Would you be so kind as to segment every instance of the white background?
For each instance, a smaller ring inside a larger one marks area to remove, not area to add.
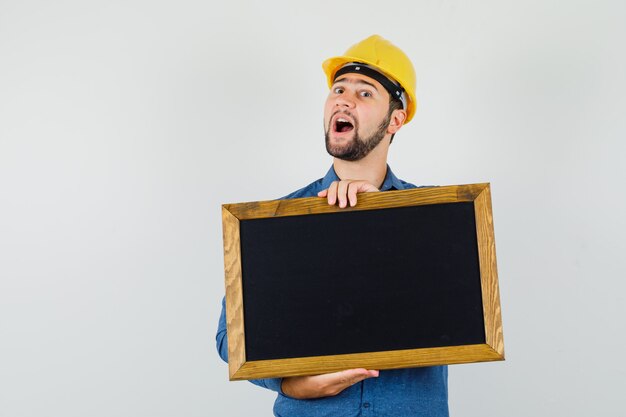
[[[323,148],[322,107],[327,90],[320,62],[375,32],[391,40],[412,57],[417,71],[420,107],[413,121],[401,130],[391,147],[390,164],[399,177],[418,184],[455,184],[491,181],[507,362],[450,366],[450,407],[452,416],[623,416],[626,266],[624,166],[626,130],[626,3],[619,1],[374,1],[244,2],[116,0],[107,2],[0,0],[0,416],[237,416],[270,415],[274,394],[245,382],[228,382],[226,366],[215,352],[214,335],[224,288],[220,203],[278,198],[324,175],[331,163]]]

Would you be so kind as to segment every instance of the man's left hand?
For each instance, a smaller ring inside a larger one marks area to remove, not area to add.
[[[318,197],[327,197],[328,203],[330,205],[338,204],[340,208],[346,208],[349,201],[350,206],[353,207],[357,204],[357,193],[364,192],[375,192],[380,190],[377,187],[364,180],[343,180],[332,182],[329,188],[318,193]]]

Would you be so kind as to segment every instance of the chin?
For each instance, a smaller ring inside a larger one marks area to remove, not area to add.
[[[336,158],[349,161],[354,160],[353,156],[358,145],[358,137],[356,131],[349,135],[338,135],[334,132],[327,132],[325,134],[325,140],[326,150],[328,154]]]
[[[349,151],[353,148],[352,144],[353,142],[351,139],[349,140],[344,139],[339,142],[331,140],[327,145],[327,149],[329,153],[341,155]]]
[[[341,146],[346,147],[351,145],[355,140],[355,134],[353,134],[349,136],[339,136],[339,137],[331,135],[330,138],[330,143],[334,145],[335,146]]]

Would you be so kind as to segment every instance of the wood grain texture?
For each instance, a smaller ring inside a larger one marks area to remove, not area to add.
[[[229,358],[229,372],[231,380],[318,374],[360,367],[371,369],[390,369],[500,360],[504,360],[504,346],[495,252],[495,244],[489,184],[469,184],[415,189],[409,190],[359,194],[357,207],[340,209],[336,206],[329,206],[324,198],[315,197],[289,200],[278,200],[222,205],[224,244],[224,257],[226,289],[226,310]],[[330,213],[461,202],[474,202],[485,328],[486,344],[336,355],[257,361],[246,361],[239,220]]]
[[[356,368],[374,369],[378,370],[440,365],[503,360],[501,355],[485,344],[473,345],[417,349],[339,355],[246,362],[235,374],[231,376],[231,380],[256,379],[254,378],[297,376],[327,373]]]
[[[242,277],[239,220],[226,209],[222,208],[224,251],[225,285],[226,297],[226,314],[228,345],[228,356],[229,372],[231,377],[242,367],[245,362],[245,345],[243,305]]]
[[[490,346],[504,358],[504,345],[497,270],[493,221],[490,190],[488,185],[475,199],[474,204],[476,223],[482,293],[486,343]]]
[[[356,206],[341,209],[336,206],[329,206],[325,198],[313,197],[284,200],[277,200],[228,204],[222,206],[240,220],[277,217],[368,210],[435,204],[451,203],[466,201],[473,201],[488,184],[470,184],[468,185],[458,185],[422,188],[408,190],[365,193],[358,194],[358,202]]]

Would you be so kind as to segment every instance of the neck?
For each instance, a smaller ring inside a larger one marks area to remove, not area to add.
[[[333,167],[338,177],[342,180],[364,180],[380,189],[384,181],[386,175],[387,169],[388,139],[383,141],[365,157],[357,161],[346,161],[336,158],[333,161]]]

